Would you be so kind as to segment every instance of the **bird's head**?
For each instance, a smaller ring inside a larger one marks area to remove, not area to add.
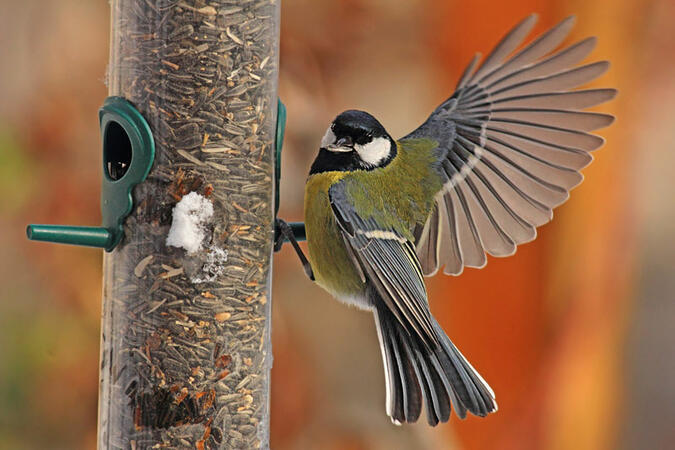
[[[319,153],[309,174],[331,171],[369,170],[387,165],[396,155],[396,143],[377,119],[364,111],[348,110],[337,116],[328,128],[322,139]]]

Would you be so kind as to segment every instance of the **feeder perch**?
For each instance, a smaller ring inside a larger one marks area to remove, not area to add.
[[[57,225],[40,225],[32,224],[27,227],[27,237],[32,240],[102,248],[109,252],[117,246],[123,235],[122,223],[132,210],[133,202],[131,192],[134,187],[145,180],[153,164],[155,150],[153,137],[149,126],[144,118],[128,101],[120,97],[108,97],[99,112],[99,120],[103,145],[103,169],[101,197],[102,227],[92,227]]]

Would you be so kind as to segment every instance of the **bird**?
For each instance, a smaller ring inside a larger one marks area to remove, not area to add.
[[[336,116],[324,134],[306,182],[304,210],[309,259],[302,258],[309,277],[341,302],[373,313],[382,355],[386,389],[385,411],[395,424],[418,422],[423,406],[430,426],[449,421],[452,410],[462,419],[469,413],[482,417],[498,410],[494,391],[445,333],[430,310],[424,279],[443,269],[444,274],[459,275],[465,267],[483,268],[489,255],[503,257],[514,254],[518,245],[535,239],[538,227],[552,220],[552,210],[567,200],[570,191],[584,179],[580,171],[594,159],[590,153],[603,145],[605,139],[589,132],[611,125],[613,115],[584,110],[614,99],[617,89],[581,87],[608,71],[607,60],[579,65],[596,46],[594,36],[560,49],[576,20],[571,16],[523,46],[538,18],[534,13],[517,24],[482,61],[477,53],[463,73],[452,96],[440,104],[420,126],[396,141],[374,116],[365,111],[347,110]]]

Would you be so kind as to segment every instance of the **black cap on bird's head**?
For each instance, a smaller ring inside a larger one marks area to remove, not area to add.
[[[396,143],[377,119],[366,112],[355,110],[348,110],[337,116],[330,125],[322,139],[319,153],[312,166],[310,174],[332,171],[370,170],[387,165],[396,155]]]

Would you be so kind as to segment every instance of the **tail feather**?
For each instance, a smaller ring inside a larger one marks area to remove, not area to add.
[[[436,397],[436,391],[435,386],[428,368],[426,366],[423,359],[418,359],[419,355],[417,350],[406,342],[405,344],[406,353],[408,360],[417,361],[417,364],[410,364],[414,369],[421,391],[422,396],[427,405],[433,405],[434,400]],[[427,419],[430,424],[435,425],[439,423],[439,419],[440,413],[436,409],[428,406],[426,409]],[[420,405],[422,402],[422,398],[420,398]]]
[[[386,412],[394,421],[402,422],[399,419],[403,417],[403,395],[400,375],[397,363],[395,361],[394,350],[395,346],[391,343],[391,326],[389,322],[382,322],[377,320],[378,314],[375,312],[378,335],[384,368],[385,375],[386,395]]]
[[[442,364],[446,373],[459,373],[460,381],[452,383],[453,388],[458,394],[459,398],[468,411],[475,415],[484,416],[491,412],[495,412],[497,409],[494,393],[490,387],[480,375],[449,339],[439,325],[434,320],[434,326],[440,339],[442,351],[436,353],[441,356]]]
[[[498,410],[492,389],[451,342],[437,323],[433,321],[434,329],[439,343],[436,348],[431,349],[417,336],[410,334],[381,301],[376,301],[374,311],[384,364],[387,393],[386,409],[395,424],[416,422],[421,414],[421,404],[426,403],[427,422],[432,426],[448,421],[453,406],[459,418],[465,418],[467,411],[479,417]]]
[[[417,378],[418,383],[422,386],[423,395],[427,405],[426,409],[428,422],[433,425],[448,420],[451,412],[450,401],[447,397],[447,391],[444,386],[441,377],[434,366],[429,366],[426,361],[425,354],[421,348],[419,340],[415,340],[401,327],[396,327],[396,332],[405,351],[408,356],[406,363],[410,366],[412,366]],[[407,422],[417,421],[417,417],[415,420],[407,420]]]
[[[402,388],[400,393],[403,401],[403,411],[405,415],[405,421],[410,422],[417,421],[421,413],[422,404],[421,393],[421,388],[418,380],[419,378],[416,372],[416,366],[408,363],[409,359],[406,345],[401,341],[395,329],[390,335],[390,339],[399,373],[401,377],[401,384]]]

